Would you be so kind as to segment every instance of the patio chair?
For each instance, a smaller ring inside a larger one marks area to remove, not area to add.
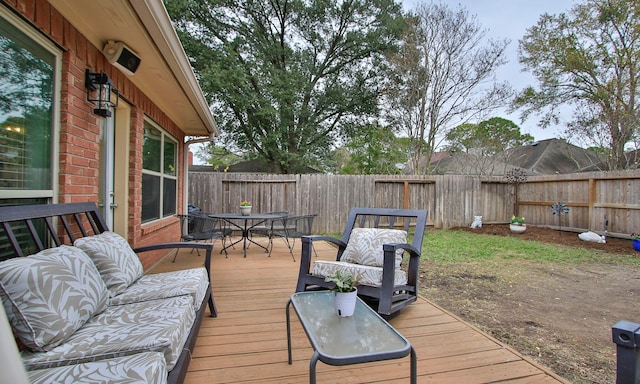
[[[275,211],[271,212],[266,212],[265,214],[281,216],[277,218],[265,221],[262,225],[257,225],[250,228],[249,233],[252,238],[254,234],[269,237],[270,232],[274,225],[283,225],[283,219],[289,215],[290,215],[290,211]]]
[[[311,233],[314,218],[319,214],[305,214],[307,215],[290,216],[284,217],[282,221],[274,223],[269,233],[269,256],[270,258],[273,247],[273,238],[278,237],[282,238],[285,241],[291,256],[294,262],[296,261],[293,253],[293,249],[295,245],[295,239],[300,239],[304,236],[312,235],[312,231]]]
[[[224,221],[210,217],[205,213],[195,210],[186,215],[176,215],[180,218],[181,236],[181,241],[186,242],[212,242],[217,239],[221,239],[222,243],[222,248],[227,256],[225,246],[226,238],[231,236],[232,230],[225,225]],[[173,259],[174,263],[177,256],[177,251]]]
[[[350,272],[358,282],[358,295],[385,317],[391,317],[416,300],[418,292],[419,263],[426,222],[428,214],[427,210],[415,210],[372,208],[352,208],[348,216],[342,238],[338,239],[326,236],[303,236],[300,269],[296,288],[296,292],[311,290],[332,289],[333,283],[325,282],[325,277],[340,272]],[[337,246],[335,261],[316,260],[311,266],[311,250],[315,241],[327,241]]]

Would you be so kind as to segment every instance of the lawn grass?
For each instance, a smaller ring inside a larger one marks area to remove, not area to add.
[[[592,262],[619,264],[640,265],[640,261],[637,257],[633,257],[621,254],[608,253],[597,250],[592,250],[546,243],[509,237],[469,233],[465,231],[438,229],[431,229],[426,232],[422,248],[422,259],[431,261],[448,263],[478,261],[492,261],[510,259],[516,259],[529,261],[576,264]]]

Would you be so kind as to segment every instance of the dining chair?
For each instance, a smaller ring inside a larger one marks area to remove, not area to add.
[[[269,236],[270,247],[269,256],[271,256],[271,252],[273,248],[273,238],[278,237],[282,238],[286,243],[293,261],[296,261],[293,253],[293,249],[295,245],[295,240],[312,234],[312,227],[314,219],[319,214],[307,214],[303,215],[297,215],[284,217],[281,225],[274,225],[271,230]],[[314,253],[316,252],[314,248]]]
[[[264,236],[268,238],[270,237],[270,233],[275,226],[282,226],[284,218],[290,215],[290,211],[274,211],[270,212],[267,212],[264,214],[280,216],[273,219],[266,220],[263,224],[252,227],[249,231],[251,238],[255,234]]]
[[[222,240],[222,246],[226,255],[227,253],[225,248],[226,238],[231,236],[232,231],[229,227],[225,225],[223,220],[212,218],[205,213],[197,211],[193,211],[186,215],[176,215],[180,218],[181,236],[181,241],[188,242],[212,242],[217,239]],[[177,256],[177,251],[173,259],[174,263]]]

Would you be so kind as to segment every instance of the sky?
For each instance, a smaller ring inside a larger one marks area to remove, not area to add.
[[[518,41],[524,36],[526,29],[536,24],[540,16],[545,13],[556,14],[568,12],[575,0],[440,0],[454,10],[460,5],[468,10],[471,15],[476,15],[478,21],[487,32],[487,37],[495,39],[507,39],[511,40],[506,52],[508,63],[498,69],[496,77],[499,82],[508,81],[517,92],[529,85],[536,85],[534,77],[527,72],[523,72],[517,57]],[[560,136],[560,130],[554,127],[542,129],[537,126],[537,117],[533,116],[523,122],[517,112],[509,115],[505,112],[498,115],[513,121],[521,127],[521,132],[530,134],[537,140],[543,140]],[[429,4],[431,0],[401,0],[406,11],[412,9],[419,3]]]
[[[468,10],[470,14],[477,16],[478,21],[487,32],[487,38],[502,39],[506,38],[511,41],[507,48],[506,53],[508,63],[498,69],[496,76],[498,81],[508,81],[517,92],[529,85],[536,85],[535,79],[531,74],[522,71],[522,67],[517,59],[518,42],[523,36],[527,28],[536,24],[540,16],[545,13],[556,14],[569,11],[575,0],[440,0],[454,10],[460,5]],[[496,116],[511,120],[520,126],[521,132],[532,135],[536,141],[560,137],[562,131],[557,127],[551,127],[543,129],[537,126],[536,116],[532,116],[525,121],[521,121],[518,111],[509,115],[505,111],[497,112]],[[420,3],[428,3],[432,0],[401,0],[405,10],[410,10]],[[197,159],[195,163],[201,163]]]

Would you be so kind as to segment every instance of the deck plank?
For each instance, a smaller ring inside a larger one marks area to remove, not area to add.
[[[293,365],[287,363],[285,307],[289,297],[294,292],[299,264],[292,261],[287,249],[282,243],[276,242],[271,258],[257,247],[250,247],[246,259],[238,246],[226,256],[215,251],[211,267],[213,291],[218,311],[218,318],[204,318],[186,379],[185,384],[246,383],[308,383],[309,360],[313,351],[293,310],[292,325]],[[522,384],[569,383],[547,369],[532,361],[424,298],[421,297],[389,322],[410,341],[416,350],[418,361],[418,383],[457,384],[499,382]],[[319,362],[317,366],[317,383],[409,383],[409,357],[401,359],[341,367],[329,366]],[[170,258],[154,268],[153,273],[202,265],[203,257],[187,251],[181,251],[173,264]],[[330,259],[336,251],[329,246],[318,245],[316,249],[320,259]],[[299,240],[293,253],[299,259],[300,247]]]

